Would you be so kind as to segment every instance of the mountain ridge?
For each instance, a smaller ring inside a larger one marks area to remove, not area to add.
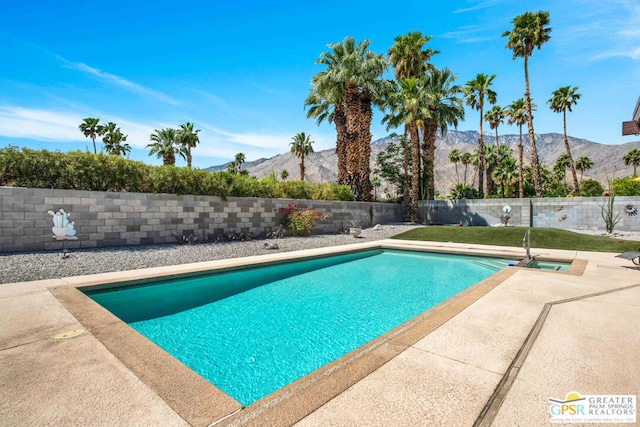
[[[627,176],[633,174],[633,167],[624,164],[623,156],[633,149],[640,149],[640,140],[618,145],[610,145],[593,142],[585,139],[568,136],[571,151],[574,161],[583,156],[588,156],[594,162],[594,166],[584,173],[584,178],[598,179],[603,184],[613,177]],[[436,142],[435,174],[436,190],[443,195],[449,194],[456,182],[456,166],[448,160],[448,155],[455,148],[463,153],[472,151],[477,147],[478,131],[465,131],[449,130],[444,137],[438,135]],[[279,179],[282,170],[287,170],[289,179],[299,179],[299,159],[290,152],[243,163],[242,168],[248,171],[250,175],[260,178],[268,176],[273,170]],[[337,157],[333,148],[312,153],[305,157],[305,179],[311,182],[335,182],[337,178]],[[536,134],[536,146],[540,162],[548,164],[552,168],[558,157],[566,152],[562,134],[556,133]],[[371,169],[374,169],[378,153],[384,150],[397,137],[388,136],[372,141]],[[499,135],[499,144],[511,146],[515,158],[517,156],[518,134]],[[528,135],[523,133],[524,160],[525,164],[530,164],[530,153]],[[483,132],[483,139],[486,145],[495,143],[495,133]],[[218,171],[226,169],[228,163],[221,165],[209,167],[208,171]],[[474,170],[469,166],[467,182],[470,183]],[[464,166],[459,163],[458,172],[461,181]],[[384,182],[380,190],[386,188]],[[566,182],[570,182],[569,175]]]

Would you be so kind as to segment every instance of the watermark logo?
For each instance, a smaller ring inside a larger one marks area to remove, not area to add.
[[[576,392],[569,392],[564,399],[549,398],[550,405],[549,410],[551,416],[550,421],[560,423],[575,423],[579,422],[604,423],[636,423],[636,395],[581,395]]]

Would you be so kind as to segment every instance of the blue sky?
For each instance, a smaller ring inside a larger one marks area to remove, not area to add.
[[[231,160],[237,152],[244,152],[248,161],[287,152],[292,136],[303,131],[311,135],[316,150],[331,148],[336,144],[334,127],[306,119],[303,103],[310,90],[310,78],[323,68],[314,62],[330,43],[342,41],[345,36],[371,40],[370,50],[386,54],[396,36],[417,30],[434,37],[429,46],[442,52],[431,61],[438,67],[448,67],[458,74],[458,83],[463,84],[479,73],[498,74],[494,81],[499,105],[507,105],[524,93],[523,60],[514,60],[500,33],[511,28],[511,19],[525,11],[548,10],[551,18],[552,38],[530,58],[531,92],[538,109],[534,123],[536,133],[562,132],[562,115],[550,111],[546,103],[553,90],[565,85],[578,86],[582,97],[568,118],[568,134],[605,144],[632,142],[639,138],[621,136],[621,121],[630,120],[640,92],[640,0],[545,0],[539,1],[468,0],[464,1],[409,0],[399,3],[375,1],[204,1],[126,0],[50,1],[34,0],[26,2],[4,2],[0,8],[0,147],[8,144],[62,151],[92,149],[92,144],[77,128],[85,116],[118,123],[133,149],[130,158],[153,164],[161,164],[144,149],[154,128],[174,127],[191,120],[200,131],[200,145],[193,151],[195,167],[203,168]],[[459,124],[458,130],[478,130],[478,113],[467,107],[466,120]],[[376,112],[372,129],[374,140],[388,135]],[[501,125],[500,134],[517,133],[517,128]]]

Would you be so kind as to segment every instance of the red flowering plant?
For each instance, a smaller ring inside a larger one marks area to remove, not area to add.
[[[281,222],[284,227],[290,231],[292,235],[298,236],[310,234],[311,230],[316,222],[326,219],[329,215],[320,215],[317,210],[300,207],[294,204],[290,204],[285,208],[280,208],[279,212],[283,215],[282,221]]]

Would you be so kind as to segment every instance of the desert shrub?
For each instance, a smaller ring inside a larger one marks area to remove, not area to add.
[[[310,234],[313,227],[316,222],[325,219],[314,209],[309,209],[304,207],[300,207],[294,204],[290,204],[285,208],[281,208],[280,213],[282,216],[282,225],[293,235],[297,236]]]
[[[618,196],[636,196],[640,195],[640,182],[635,182],[631,180],[636,176],[629,176],[627,177],[615,178],[610,182],[612,193]]]
[[[282,181],[277,183],[275,189],[275,193],[274,197],[279,198],[306,199],[312,199],[312,191],[311,184],[305,181],[297,180],[292,180],[290,181]]]
[[[329,200],[350,201],[354,201],[355,197],[351,191],[348,186],[331,183],[317,183],[313,184],[312,195],[312,200]]]
[[[471,186],[462,183],[458,183],[454,188],[450,190],[450,198],[454,200],[457,199],[475,199],[479,198],[479,194],[477,189]]]
[[[594,179],[588,178],[589,179],[584,179],[580,185],[580,195],[584,197],[590,197],[601,196],[604,191],[602,184],[598,181]]]
[[[276,181],[275,176],[259,179],[243,174],[234,174],[226,171],[213,173],[208,171],[171,166],[152,166],[113,155],[97,154],[81,151],[73,151],[65,153],[8,146],[0,149],[0,185],[40,188],[74,189],[78,190],[143,192],[218,196],[225,198],[230,196],[243,197],[284,198],[352,201],[354,197],[347,186],[327,183],[315,184],[303,181]]]

